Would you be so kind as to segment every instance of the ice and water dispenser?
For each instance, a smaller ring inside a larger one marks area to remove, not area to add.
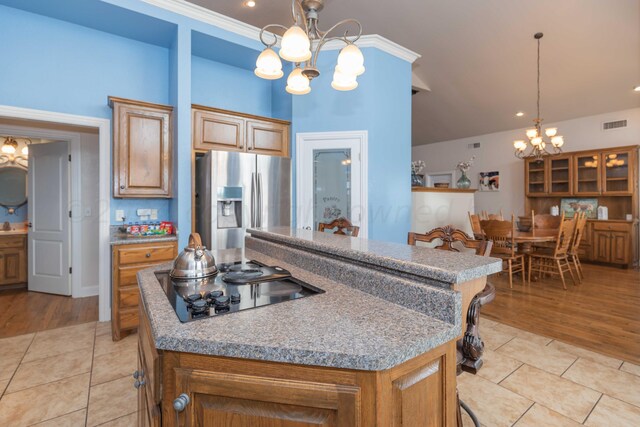
[[[217,192],[217,229],[240,228],[244,225],[242,223],[243,213],[242,201],[243,199],[243,187],[218,187]]]

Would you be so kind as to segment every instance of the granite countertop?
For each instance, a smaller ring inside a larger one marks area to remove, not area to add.
[[[143,303],[149,317],[157,348],[165,350],[308,365],[367,370],[384,370],[404,362],[456,338],[462,329],[458,315],[455,325],[325,278],[298,267],[270,257],[260,252],[248,249],[245,254],[239,251],[217,251],[216,256],[217,263],[243,259],[255,259],[269,265],[279,265],[291,271],[294,276],[322,289],[325,293],[259,308],[187,323],[180,323],[153,271],[170,269],[171,265],[167,264],[139,272],[138,277]],[[450,297],[459,300],[459,294],[441,289],[424,286],[425,296],[429,292],[450,293]]]
[[[176,234],[168,235],[142,236],[131,236],[118,230],[119,227],[115,226],[110,226],[110,241],[111,245],[133,244],[154,242],[177,241],[178,239]]]
[[[261,239],[272,241],[307,250],[318,252],[328,256],[345,258],[349,260],[395,270],[443,283],[454,284],[462,283],[498,272],[502,271],[502,261],[497,258],[479,256],[472,254],[445,251],[436,249],[343,236],[338,236],[333,234],[308,230],[285,227],[276,227],[272,228],[254,229],[247,230],[248,233]]]

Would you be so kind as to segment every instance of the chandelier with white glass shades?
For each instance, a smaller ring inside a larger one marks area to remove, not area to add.
[[[562,152],[561,148],[564,143],[563,136],[557,135],[558,130],[554,127],[546,128],[543,135],[541,128],[541,124],[543,120],[540,116],[540,40],[544,34],[539,32],[533,36],[537,41],[537,117],[534,119],[535,127],[526,130],[526,135],[529,141],[529,144],[523,140],[517,140],[513,143],[515,150],[515,156],[521,159],[526,158],[532,158],[541,159],[546,156],[555,155]],[[530,152],[524,153],[531,144]],[[552,153],[546,148],[550,147],[553,151]]]
[[[325,31],[321,31],[318,27],[318,13],[324,8],[324,0],[292,0],[291,8],[293,23],[291,27],[275,24],[266,25],[260,32],[260,40],[266,47],[257,59],[255,73],[259,77],[271,80],[281,78],[283,74],[281,58],[296,64],[287,78],[286,92],[300,96],[311,92],[310,81],[314,78],[319,76],[320,72],[316,66],[318,56],[322,48],[330,41],[340,41],[345,43],[338,56],[331,85],[335,90],[346,91],[353,90],[358,86],[357,77],[365,71],[363,54],[354,43],[359,39],[362,33],[362,26],[356,19],[344,19]],[[278,36],[271,32],[266,33],[267,29],[281,28],[285,32],[281,37],[279,55],[273,49],[278,40]],[[355,35],[349,35],[348,27],[358,30]],[[340,27],[345,30],[341,35],[334,35]],[[265,36],[274,38],[271,42],[265,41]]]

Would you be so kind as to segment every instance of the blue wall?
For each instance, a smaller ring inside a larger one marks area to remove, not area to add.
[[[6,209],[0,206],[0,226],[6,221],[13,223],[19,223],[27,221],[27,217],[28,203],[15,210],[17,211],[12,215],[8,215]]]
[[[115,210],[124,209],[128,220],[136,221],[135,208],[157,208],[161,219],[169,218],[176,222],[181,233],[180,244],[185,244],[191,227],[191,102],[292,121],[292,142],[296,132],[348,130],[369,130],[369,238],[404,242],[410,225],[410,91],[411,67],[409,63],[375,49],[364,49],[367,72],[359,77],[360,87],[352,92],[338,92],[329,87],[338,51],[322,52],[318,66],[324,73],[312,83],[313,89],[310,95],[293,97],[285,92],[286,77],[272,82],[262,80],[253,75],[253,64],[262,47],[259,42],[136,0],[57,0],[55,6],[50,2],[24,2],[20,0],[0,0],[0,4],[26,9],[31,12],[0,6],[0,24],[6,37],[0,45],[0,55],[9,65],[0,71],[0,104],[106,118],[111,118],[111,111],[107,104],[108,95],[174,105],[174,199],[111,199],[111,223],[115,222]],[[295,160],[295,145],[291,154]]]
[[[318,64],[322,74],[311,82],[312,90],[308,95],[293,97],[293,132],[311,132],[368,130],[369,167],[368,172],[368,203],[369,238],[404,243],[411,224],[411,201],[410,178],[411,146],[411,65],[407,62],[373,48],[363,49],[366,72],[358,77],[359,87],[349,92],[336,91],[330,86],[338,51],[322,52]]]
[[[0,57],[8,59],[13,66],[3,67],[0,79],[0,104],[105,118],[111,118],[112,111],[106,102],[109,95],[165,104],[169,103],[168,90],[169,54],[167,48],[140,42],[73,24],[16,9],[0,6],[0,25],[5,35],[10,35],[10,39],[0,44]],[[165,199],[112,199],[110,221],[115,224],[115,209],[124,209],[128,220],[136,221],[135,208],[158,208],[160,219],[169,219],[169,201]]]
[[[268,117],[272,115],[272,106],[271,81],[258,78],[252,71],[213,61],[193,55],[191,65],[192,76],[191,83],[192,103]]]

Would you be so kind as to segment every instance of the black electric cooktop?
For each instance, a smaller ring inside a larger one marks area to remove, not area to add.
[[[290,272],[280,267],[267,266],[256,261],[217,265],[219,271],[217,275],[202,279],[188,280],[180,280],[172,279],[169,275],[169,271],[160,271],[155,273],[179,319],[183,323],[211,317],[302,298],[324,292],[324,291],[291,276]]]

